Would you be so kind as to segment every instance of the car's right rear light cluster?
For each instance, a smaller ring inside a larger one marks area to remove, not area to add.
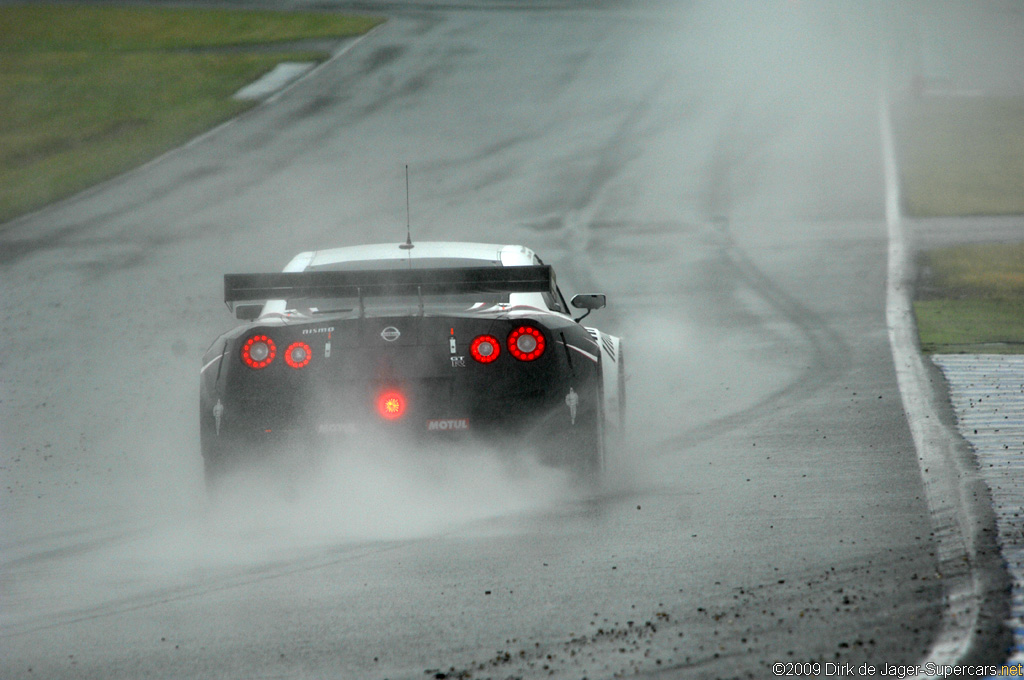
[[[510,354],[518,360],[527,362],[537,360],[545,351],[546,343],[543,333],[535,327],[523,325],[516,328],[508,335],[506,345]],[[470,346],[470,353],[475,360],[480,363],[490,363],[497,359],[501,352],[500,343],[494,336],[488,335],[476,336]]]

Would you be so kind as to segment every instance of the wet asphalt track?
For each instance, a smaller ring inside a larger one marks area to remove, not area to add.
[[[0,674],[4,678],[224,677],[237,678],[609,677],[637,672],[667,677],[767,677],[775,660],[908,664],[923,658],[939,626],[942,592],[915,453],[899,401],[885,327],[886,236],[877,111],[879,45],[899,19],[875,8],[813,3],[493,3],[454,6],[387,5],[392,20],[283,97],[138,172],[10,226],[0,234],[2,356]],[[196,421],[198,359],[216,333],[234,324],[219,298],[223,272],[279,269],[297,250],[404,238],[403,164],[411,166],[413,238],[524,242],[555,265],[566,293],[606,291],[612,304],[591,319],[627,341],[631,433],[601,488],[584,488],[522,460],[511,466],[482,451],[409,460],[408,453],[361,449],[296,484],[252,478],[212,506],[203,499]]]

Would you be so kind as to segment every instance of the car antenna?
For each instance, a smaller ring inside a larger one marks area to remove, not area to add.
[[[406,194],[407,220],[407,239],[405,243],[398,246],[402,249],[407,250],[411,250],[414,246],[411,240],[410,213],[409,190],[409,169],[408,164],[405,164]]]

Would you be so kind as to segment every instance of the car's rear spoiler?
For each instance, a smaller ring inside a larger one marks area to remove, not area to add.
[[[224,288],[225,302],[230,306],[235,302],[281,299],[363,297],[371,296],[432,295],[484,292],[504,292],[511,293],[544,292],[553,290],[553,277],[551,265],[528,266],[378,270],[294,272],[259,274],[228,274],[224,276]]]

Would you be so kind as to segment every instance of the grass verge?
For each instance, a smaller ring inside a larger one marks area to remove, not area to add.
[[[919,259],[919,276],[914,307],[922,350],[927,353],[1024,353],[1024,243],[1014,244],[978,244],[939,249],[922,253]]]
[[[981,98],[922,96],[905,102],[898,107],[895,117],[898,132],[904,208],[905,214],[916,217],[1024,214],[1024,100],[1015,98]]]
[[[287,44],[309,39],[341,38],[364,33],[381,20],[326,13],[300,13],[44,4],[0,6],[0,223],[130,169],[253,105],[231,99],[233,93],[283,61],[321,61],[328,54],[291,48]],[[267,51],[267,43],[281,48]]]

